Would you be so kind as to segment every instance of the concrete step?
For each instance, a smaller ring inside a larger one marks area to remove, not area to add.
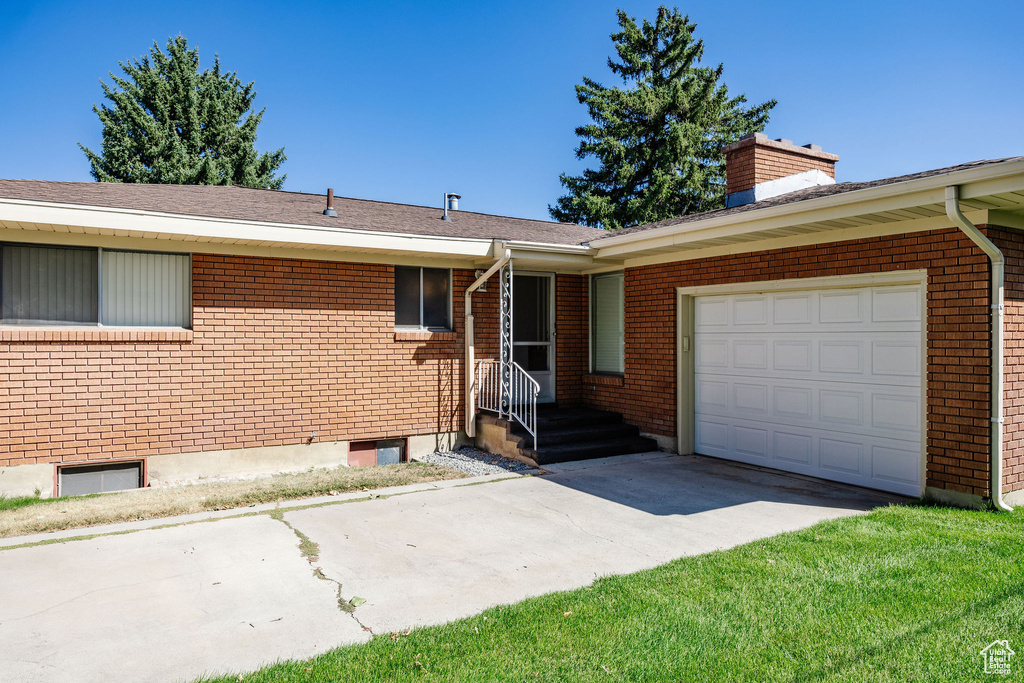
[[[522,449],[524,455],[541,465],[645,452],[657,450],[657,442],[652,439],[637,436],[592,442],[572,443],[548,446],[541,445],[538,450],[528,449]]]
[[[600,442],[625,438],[639,438],[639,431],[637,427],[621,422],[606,423],[602,424],[586,425],[568,427],[560,426],[553,428],[542,426],[538,432],[539,441],[545,446],[553,446],[563,444]],[[515,434],[525,435],[525,431],[513,430]],[[531,438],[527,443],[533,443]]]

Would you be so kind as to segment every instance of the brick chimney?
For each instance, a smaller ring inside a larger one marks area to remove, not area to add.
[[[823,152],[818,145],[795,146],[791,140],[783,139],[772,140],[762,133],[747,134],[738,141],[723,148],[726,158],[726,175],[727,207],[740,206],[808,187],[831,184],[835,183],[835,164],[840,156]]]

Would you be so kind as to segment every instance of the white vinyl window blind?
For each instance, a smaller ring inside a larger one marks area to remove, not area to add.
[[[624,317],[623,272],[593,276],[591,283],[591,345],[592,353],[591,364],[593,372],[620,374],[624,373]]]
[[[84,325],[188,327],[191,321],[191,268],[190,255],[30,245],[0,244],[0,321],[4,324],[33,325]]]
[[[102,324],[116,326],[167,326],[186,327],[189,323],[191,305],[190,288],[190,260],[188,255],[103,250],[102,255]]]

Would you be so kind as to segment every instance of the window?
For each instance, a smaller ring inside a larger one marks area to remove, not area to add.
[[[190,323],[191,308],[190,255],[34,245],[0,244],[0,323],[19,325],[86,325],[187,327]]]
[[[591,283],[591,367],[593,372],[602,373],[624,374],[624,314],[623,273],[610,274],[593,276]]]
[[[129,462],[115,462],[98,465],[64,466],[58,468],[58,496],[81,495],[141,488],[143,484],[143,464],[140,460]]]
[[[395,327],[450,330],[451,274],[449,269],[395,266]]]

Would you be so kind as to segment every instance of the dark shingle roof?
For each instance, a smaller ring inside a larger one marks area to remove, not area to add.
[[[1024,159],[1024,157],[1010,157],[1002,159],[977,161],[949,167],[900,176],[864,182],[846,182],[803,189],[759,201],[755,203],[729,208],[693,214],[652,223],[609,231],[597,237],[595,241],[602,239],[670,226],[679,225],[722,216],[729,216],[770,207],[779,206],[881,186],[916,180],[994,164]]]
[[[607,231],[578,225],[507,217],[463,211],[450,212],[451,222],[441,221],[441,208],[335,197],[336,218],[324,216],[326,195],[255,189],[236,186],[189,186],[19,180],[0,180],[0,198],[152,211],[171,214],[395,233],[461,238],[495,239],[569,245],[592,243],[607,238],[784,205],[1018,160],[1024,157],[979,161],[906,175],[865,182],[846,182],[804,189],[741,206],[694,214],[614,231]]]
[[[336,228],[460,238],[496,239],[577,245],[603,235],[605,231],[577,225],[506,217],[463,211],[449,212],[451,222],[441,220],[441,207],[427,207],[339,197],[335,198],[336,219],[322,214],[326,206],[326,195],[246,188],[237,186],[196,186],[14,180],[0,180],[0,197],[13,199],[147,211],[183,215]]]

